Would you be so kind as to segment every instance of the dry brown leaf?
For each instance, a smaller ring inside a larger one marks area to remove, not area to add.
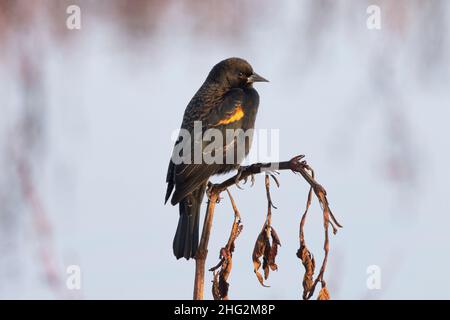
[[[275,259],[277,255],[278,251],[278,246],[282,246],[279,238],[278,235],[273,227],[271,227],[271,232],[272,244],[271,249],[269,253],[268,259],[268,263],[271,270],[274,271],[278,270],[278,267],[276,263],[275,264]]]
[[[313,279],[315,268],[315,261],[313,256],[307,248],[306,246],[301,246],[297,253],[298,258],[300,258],[305,269],[305,272],[303,280],[303,299],[308,299],[308,296],[314,285],[314,281]]]
[[[219,300],[221,299],[220,295],[219,286],[219,273],[215,271],[213,273],[213,280],[212,293],[214,300]]]
[[[216,266],[209,270],[214,272],[213,291],[213,296],[215,300],[228,300],[228,295],[229,287],[228,278],[231,273],[232,267],[232,254],[235,248],[235,241],[240,234],[243,228],[241,224],[240,216],[239,212],[231,195],[227,190],[230,198],[235,215],[235,217],[230,234],[229,239],[225,247],[221,248],[219,257],[220,261]],[[217,268],[220,271],[216,272]]]
[[[227,281],[232,269],[232,256],[227,248],[222,248],[220,252],[220,260],[219,264],[209,270],[213,271],[214,277],[212,290],[214,299],[217,300],[227,300],[228,298],[229,283]],[[219,272],[215,270],[220,269]]]
[[[267,287],[269,286],[265,285],[263,279],[267,280],[270,274],[270,270],[274,271],[278,270],[278,265],[274,262],[278,251],[278,248],[281,244],[278,236],[276,232],[273,227],[269,227],[266,223],[263,229],[259,235],[255,244],[252,259],[253,257],[254,271],[259,281],[263,286]],[[264,272],[264,277],[260,274],[259,270],[261,266]],[[268,228],[270,228],[270,233],[267,232]],[[262,263],[260,262],[262,257]],[[270,239],[268,236],[269,233]]]
[[[258,236],[257,240],[256,240],[252,256],[253,263],[254,267],[254,271],[261,285],[265,287],[269,287],[268,286],[264,284],[263,278],[259,270],[261,266],[261,263],[260,258],[264,256],[264,253],[266,249],[267,243],[266,238],[267,240],[267,234],[265,226]]]
[[[330,300],[330,296],[328,291],[325,285],[320,291],[318,296],[317,300]]]

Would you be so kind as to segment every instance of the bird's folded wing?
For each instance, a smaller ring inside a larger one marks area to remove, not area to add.
[[[203,161],[200,163],[176,164],[174,172],[175,191],[171,200],[171,204],[176,204],[206,181],[220,170],[222,164],[207,164]],[[225,97],[223,101],[218,107],[211,110],[204,121],[202,126],[204,130],[212,128],[220,128],[225,129],[227,125],[231,125],[237,121],[241,120],[244,116],[243,100],[244,94],[241,89],[232,89]],[[202,161],[205,156],[204,152],[209,152],[202,148]],[[205,143],[202,142],[203,148]],[[224,143],[225,141],[225,134],[224,136]]]
[[[244,93],[242,89],[233,89],[226,95],[221,105],[217,108],[212,109],[206,120],[207,124],[206,128],[212,128],[223,125],[231,124],[242,119],[244,116],[244,110],[243,106],[244,100]]]

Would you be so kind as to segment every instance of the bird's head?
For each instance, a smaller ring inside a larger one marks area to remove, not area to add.
[[[254,72],[252,67],[246,60],[239,58],[229,58],[222,61],[215,65],[209,74],[208,78],[213,81],[221,84],[230,88],[240,88],[251,87],[254,82],[267,82],[269,81]]]

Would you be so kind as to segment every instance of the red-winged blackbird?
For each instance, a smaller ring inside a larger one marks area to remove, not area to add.
[[[208,180],[212,175],[225,173],[238,168],[240,163],[248,153],[251,142],[251,135],[245,137],[245,145],[243,152],[237,150],[236,136],[234,137],[231,144],[227,140],[227,129],[244,132],[249,129],[253,130],[259,103],[259,96],[252,83],[267,80],[255,73],[248,62],[239,58],[230,58],[220,62],[213,67],[203,84],[191,100],[185,111],[181,127],[186,132],[190,133],[192,141],[186,143],[181,135],[175,144],[174,150],[183,143],[188,146],[188,152],[184,151],[183,156],[189,153],[189,161],[179,162],[174,160],[174,154],[170,160],[166,181],[168,185],[165,199],[166,203],[175,187],[171,200],[172,205],[179,204],[179,220],[173,244],[173,251],[177,259],[194,257],[198,246],[200,209]],[[198,137],[194,138],[194,126],[195,121],[201,121],[201,134],[205,133],[209,129],[218,129],[222,133],[223,141],[218,149],[206,151],[202,153],[201,161],[195,161],[194,144],[200,142],[203,151],[212,142],[205,140]],[[205,161],[203,157],[208,151],[211,156],[219,155],[224,159],[212,163]],[[232,149],[234,153],[231,161],[226,159],[226,153]]]

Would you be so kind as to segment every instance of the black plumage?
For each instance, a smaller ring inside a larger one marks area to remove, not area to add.
[[[170,161],[166,180],[167,184],[166,203],[172,194],[171,205],[179,204],[179,221],[173,244],[173,250],[177,259],[183,257],[187,259],[194,257],[198,246],[199,220],[201,204],[205,193],[207,182],[212,175],[225,173],[237,168],[249,151],[252,137],[252,131],[247,129],[253,129],[259,104],[259,95],[253,87],[255,81],[268,81],[256,74],[248,62],[239,58],[230,58],[220,62],[214,66],[203,84],[191,100],[185,111],[181,127],[186,132],[190,134],[191,142],[180,135],[173,150],[180,150],[183,145],[188,152],[174,153]],[[203,134],[207,134],[209,129],[216,129],[215,134],[222,133],[222,141],[218,140],[214,148],[208,148],[214,140],[201,139]],[[203,151],[199,162],[194,156],[196,143],[202,146]],[[180,154],[186,157],[182,163],[174,157]],[[230,143],[226,136],[231,133],[236,134]],[[193,128],[200,128],[201,136],[196,136]],[[207,156],[222,161],[209,162]],[[244,145],[237,143],[244,141]],[[237,148],[240,144],[244,148]]]

